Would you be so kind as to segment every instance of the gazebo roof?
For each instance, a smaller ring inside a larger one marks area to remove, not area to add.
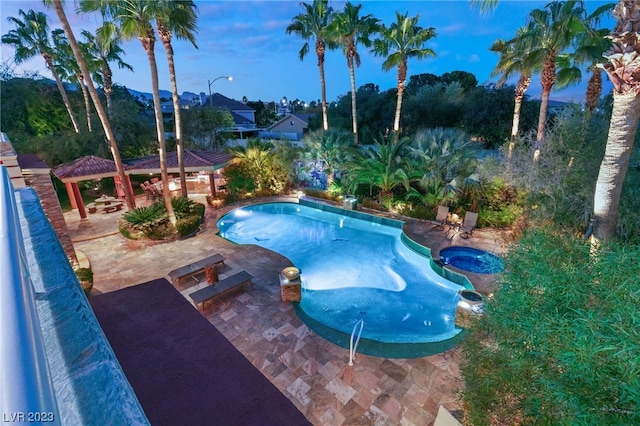
[[[233,158],[233,156],[219,151],[214,151],[192,150],[187,149],[183,153],[185,172],[212,171],[222,168],[227,165]],[[159,155],[156,155],[134,159],[126,160],[128,174],[156,173],[160,173],[160,166]],[[179,173],[177,157],[177,153],[173,151],[167,153],[166,163],[168,172],[173,173]]]
[[[85,156],[71,162],[56,166],[52,171],[54,175],[64,182],[75,182],[117,176],[117,170],[114,161],[95,156]],[[213,171],[224,167],[230,163],[233,158],[231,155],[218,151],[184,150],[184,156],[185,172]],[[160,173],[160,166],[159,155],[123,160],[126,174],[137,174]],[[167,153],[167,169],[169,173],[179,173],[177,158],[177,153],[173,151]]]
[[[76,182],[85,180],[96,179],[107,177],[112,177],[117,175],[117,169],[114,161],[95,156],[85,156],[68,163],[61,164],[55,167],[52,171],[54,175],[64,182]]]

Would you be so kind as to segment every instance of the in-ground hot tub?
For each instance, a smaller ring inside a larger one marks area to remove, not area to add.
[[[504,261],[499,257],[486,251],[470,247],[458,246],[451,246],[440,251],[440,257],[443,264],[449,264],[463,270],[476,273],[485,274],[491,274],[498,273],[504,270]]]

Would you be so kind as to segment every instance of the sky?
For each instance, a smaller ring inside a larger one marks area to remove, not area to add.
[[[305,41],[298,36],[285,31],[295,15],[304,12],[299,0],[250,1],[246,0],[206,0],[195,2],[198,8],[197,48],[188,42],[174,39],[173,43],[179,92],[209,93],[209,82],[221,76],[233,76],[232,82],[222,78],[211,84],[210,89],[233,99],[270,102],[284,98],[309,102],[320,99],[319,73],[312,40],[310,53],[301,61],[298,53]],[[497,38],[507,39],[512,37],[518,27],[525,24],[528,13],[535,8],[543,8],[547,1],[500,1],[495,11],[482,14],[478,8],[471,8],[467,0],[433,1],[429,0],[395,1],[362,1],[361,15],[371,14],[387,25],[395,21],[395,11],[412,16],[419,15],[419,26],[435,28],[436,35],[426,45],[438,55],[421,60],[413,59],[408,62],[408,76],[427,72],[437,75],[457,70],[473,73],[481,84],[495,82],[498,78],[490,76],[499,56],[488,49]],[[138,39],[123,42],[124,60],[134,68],[134,73],[114,67],[114,83],[143,92],[151,92],[150,67],[145,53]],[[377,84],[382,91],[395,87],[397,70],[383,71],[381,65],[384,59],[373,55],[363,46],[358,46],[362,65],[355,70],[356,87],[369,83]],[[346,60],[341,50],[327,51],[325,65],[327,100],[334,101],[350,92],[350,82]],[[46,9],[39,0],[6,1],[0,1],[0,31],[3,35],[14,28],[6,17],[18,17],[18,9],[31,9],[48,13],[50,29],[61,28],[55,12]],[[52,77],[39,56],[18,66],[13,63],[14,50],[3,44],[1,50],[2,66],[10,65],[16,74],[36,71],[47,78]],[[77,38],[82,29],[93,31],[102,23],[98,14],[79,15],[74,12],[76,1],[67,0],[65,8]],[[586,83],[585,84],[551,92],[551,100],[583,102]],[[164,48],[159,40],[155,49],[161,89],[171,90]],[[527,93],[534,98],[540,95],[540,81],[535,78]],[[586,1],[588,12],[605,2]],[[345,2],[329,2],[334,9],[341,10]],[[612,28],[613,19],[606,19],[602,25]],[[611,90],[609,83],[604,90]]]

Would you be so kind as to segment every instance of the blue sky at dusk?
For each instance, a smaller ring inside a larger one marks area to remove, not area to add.
[[[208,81],[224,75],[234,76],[232,82],[221,79],[212,84],[211,90],[239,100],[246,96],[249,100],[277,101],[283,97],[309,102],[320,98],[319,75],[315,53],[312,49],[303,62],[297,55],[304,41],[296,35],[287,35],[285,29],[295,15],[303,11],[298,0],[264,1],[196,1],[199,11],[197,40],[198,50],[185,41],[174,40],[179,92],[208,93]],[[523,25],[530,10],[544,7],[545,1],[501,1],[495,11],[484,14],[465,1],[363,1],[362,14],[371,14],[387,25],[394,21],[396,11],[414,16],[419,13],[421,27],[434,27],[437,35],[427,45],[436,52],[438,57],[409,61],[409,75],[424,73],[441,74],[456,70],[472,72],[481,84],[497,80],[489,76],[499,57],[487,49],[497,38],[510,38],[518,27]],[[138,39],[123,43],[124,60],[134,68],[134,72],[114,68],[114,82],[145,93],[151,90],[147,57]],[[386,72],[381,69],[383,58],[375,56],[359,45],[362,64],[356,71],[356,86],[373,83],[386,90],[396,86],[396,69]],[[327,52],[325,67],[328,100],[333,101],[350,90],[349,76],[345,58],[340,50]],[[0,6],[0,30],[3,35],[14,27],[7,20],[8,16],[17,16],[20,8],[47,12],[51,29],[60,27],[55,12],[46,10],[41,1],[1,1]],[[78,38],[81,29],[93,30],[101,24],[98,15],[75,15],[75,2],[66,0],[67,15]],[[170,89],[164,46],[158,41],[156,51],[161,89]],[[551,99],[584,101],[584,85],[551,92]],[[43,59],[39,57],[14,68],[18,75],[22,70],[37,71],[49,78]],[[13,49],[2,44],[2,65],[13,62]],[[533,98],[540,94],[539,82],[535,80],[528,92]],[[589,12],[606,2],[586,1]],[[345,2],[330,2],[334,9],[341,10]],[[614,23],[610,17],[602,24],[610,27]]]

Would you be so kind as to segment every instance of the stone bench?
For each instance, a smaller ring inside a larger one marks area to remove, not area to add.
[[[200,311],[204,311],[204,304],[209,301],[227,294],[239,289],[242,289],[245,283],[249,283],[251,288],[253,288],[253,284],[252,282],[253,276],[245,271],[241,271],[241,272],[216,282],[212,285],[196,291],[189,295]]]
[[[209,266],[224,265],[225,258],[219,254],[215,254],[195,262],[173,270],[168,273],[168,275],[174,285],[180,285],[185,280],[189,278],[194,278],[198,274],[204,271],[205,267]]]

